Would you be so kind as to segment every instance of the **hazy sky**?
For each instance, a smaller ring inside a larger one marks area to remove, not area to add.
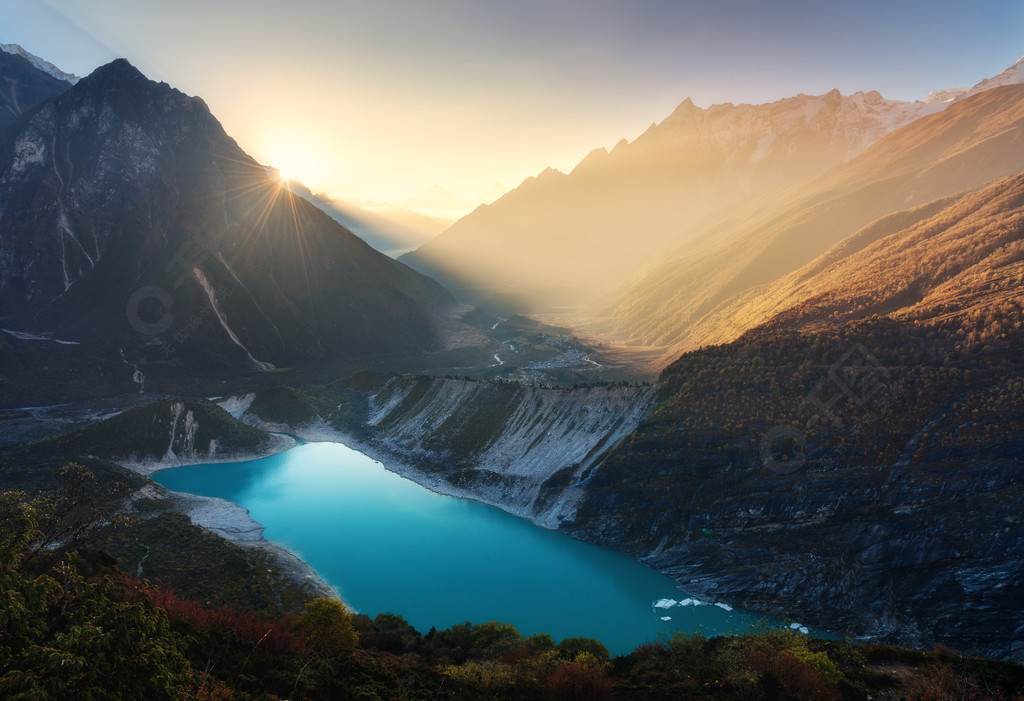
[[[635,137],[653,122],[662,120],[687,96],[703,107],[719,102],[765,102],[796,94],[878,89],[886,98],[921,99],[932,89],[969,86],[1004,69],[1024,54],[1024,2],[1017,0],[946,1],[866,0],[839,3],[828,0],[377,0],[358,2],[311,0],[0,0],[0,43],[15,43],[80,76],[116,57],[126,57],[150,77],[204,98],[232,136],[255,158],[290,169],[314,189],[347,199],[402,201],[436,183],[472,199],[499,181],[510,187],[550,165],[566,171],[592,149]]]

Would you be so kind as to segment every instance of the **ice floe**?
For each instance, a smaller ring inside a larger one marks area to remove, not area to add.
[[[673,607],[680,603],[673,599],[666,599],[662,598],[652,604],[654,608],[661,608],[665,609]]]
[[[668,621],[671,621],[673,619],[669,616],[664,616],[659,619],[666,622]]]
[[[725,603],[719,602],[715,602],[715,604],[714,605],[726,611],[732,611],[733,607]]]

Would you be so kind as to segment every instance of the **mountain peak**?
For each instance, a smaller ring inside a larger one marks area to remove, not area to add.
[[[140,79],[148,82],[148,79],[133,65],[126,58],[118,58],[96,69],[82,81],[97,82],[103,82],[113,79],[121,80],[126,79],[136,80]]]
[[[995,76],[984,80],[978,83],[974,86],[961,97],[966,97],[997,87],[1024,82],[1024,57],[1022,57],[1013,64]]]
[[[700,107],[696,106],[691,97],[686,97],[675,109],[672,114],[689,114],[702,111]]]
[[[37,69],[57,79],[75,85],[80,79],[78,76],[61,70],[51,63],[29,52],[17,44],[0,44],[0,50],[12,55],[20,56],[25,59]]]

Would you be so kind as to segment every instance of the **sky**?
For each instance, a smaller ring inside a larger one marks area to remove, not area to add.
[[[228,131],[250,155],[334,197],[362,203],[400,203],[437,184],[467,199],[476,199],[498,182],[510,187],[550,166],[567,172],[591,150],[634,138],[689,96],[699,107],[724,102],[759,104],[798,94],[876,90],[889,99],[921,100],[933,89],[968,86],[1000,72],[1024,55],[1024,4],[1018,0],[861,0],[855,3],[820,0],[378,0],[360,2],[315,0],[0,0],[0,43],[14,43],[80,76],[115,58],[126,57],[149,77],[203,98]]]

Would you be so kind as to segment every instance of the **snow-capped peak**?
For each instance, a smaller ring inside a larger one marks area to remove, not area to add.
[[[981,81],[965,93],[964,97],[976,94],[998,87],[1015,84],[1024,83],[1024,56],[1015,63],[995,76]]]
[[[970,88],[955,88],[939,90],[935,90],[931,92],[924,98],[923,102],[927,104],[935,104],[950,103],[959,99],[969,94]]]
[[[19,45],[15,44],[0,44],[0,50],[12,55],[17,55],[21,56],[30,62],[34,67],[56,79],[64,81],[74,85],[81,79],[77,76],[63,71],[58,68],[49,62],[27,51]]]

